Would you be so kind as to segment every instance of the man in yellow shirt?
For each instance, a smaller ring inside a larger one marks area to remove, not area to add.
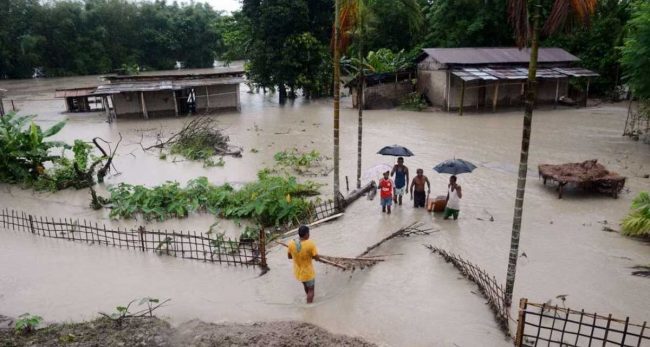
[[[309,239],[309,227],[304,225],[300,226],[298,231],[299,237],[288,244],[288,258],[293,260],[293,269],[296,279],[302,283],[307,297],[307,303],[312,303],[313,301],[315,290],[315,273],[312,261],[312,259],[318,260],[318,253],[315,243]]]

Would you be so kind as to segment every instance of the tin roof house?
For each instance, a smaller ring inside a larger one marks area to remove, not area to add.
[[[498,106],[518,105],[522,103],[525,83],[527,78],[530,53],[529,49],[507,48],[424,48],[417,59],[417,71],[418,77],[417,90],[433,104],[447,110],[458,110],[461,115],[464,108],[470,107],[483,108],[491,108],[494,112]],[[537,77],[538,81],[537,103],[558,103],[561,97],[568,95],[570,78],[588,78],[598,76],[595,72],[576,66],[580,59],[560,48],[539,48]],[[584,97],[588,96],[589,79]]]

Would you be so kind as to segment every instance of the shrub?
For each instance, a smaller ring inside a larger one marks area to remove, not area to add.
[[[647,192],[642,192],[633,200],[630,212],[622,221],[622,233],[627,236],[646,237],[650,237],[650,194]]]

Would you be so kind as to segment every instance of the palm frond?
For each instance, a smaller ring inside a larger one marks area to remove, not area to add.
[[[515,41],[520,49],[526,45],[529,40],[530,36],[527,2],[526,0],[508,0],[508,19],[514,30]]]
[[[550,35],[556,32],[566,24],[568,18],[574,19],[576,23],[582,26],[590,26],[590,17],[594,14],[598,0],[554,0],[551,12],[544,25],[542,32],[546,35]]]

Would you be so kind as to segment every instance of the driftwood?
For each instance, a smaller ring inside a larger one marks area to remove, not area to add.
[[[363,257],[371,251],[375,249],[387,241],[397,237],[409,237],[413,235],[429,235],[430,233],[439,230],[426,229],[422,229],[423,223],[419,222],[415,222],[403,228],[402,228],[385,238],[381,240],[375,244],[369,247],[362,253],[357,257]]]
[[[345,204],[346,206],[350,204],[358,199],[365,194],[372,191],[374,192],[376,188],[376,182],[372,181],[370,182],[364,186],[358,189],[356,189],[349,193],[347,197],[344,198]]]
[[[230,140],[228,136],[223,134],[222,129],[218,128],[214,118],[207,116],[199,116],[186,123],[180,131],[163,140],[162,131],[157,134],[157,140],[155,144],[146,147],[141,143],[142,149],[146,151],[154,149],[162,149],[170,147],[176,144],[181,144],[188,143],[195,144],[199,143],[204,146],[213,148],[215,151],[215,155],[241,157],[244,150],[240,147],[229,145]]]
[[[324,264],[338,268],[344,271],[348,271],[349,270],[353,271],[357,269],[357,268],[362,269],[372,266],[384,260],[383,258],[377,257],[365,257],[367,258],[360,257],[354,258],[336,257],[324,255],[319,255],[319,257],[315,260]],[[275,241],[277,243],[283,246],[288,248],[288,245],[286,243]]]
[[[585,190],[594,190],[603,193],[611,194],[615,199],[624,187],[626,178],[608,170],[595,159],[577,163],[569,163],[557,165],[545,164],[538,165],[539,175],[543,180],[544,186],[548,179],[558,183],[558,188],[559,198],[562,198],[563,189],[566,185],[571,184],[579,187]]]

